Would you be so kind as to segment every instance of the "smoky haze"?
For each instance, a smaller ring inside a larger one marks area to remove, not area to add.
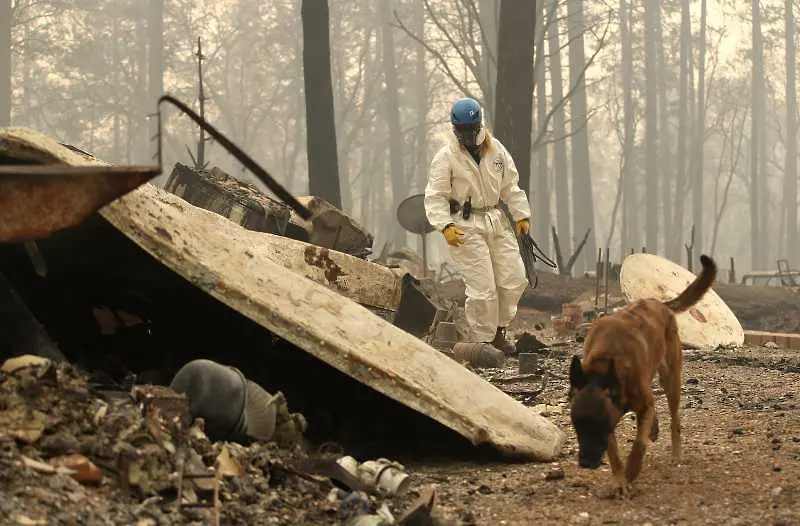
[[[796,0],[767,0],[744,2],[689,0],[583,2],[579,0],[504,1],[495,0],[253,1],[0,0],[0,126],[28,126],[119,164],[153,163],[156,98],[166,91],[200,110],[201,84],[204,115],[296,195],[318,194],[345,210],[375,236],[375,254],[387,243],[419,249],[420,237],[403,231],[394,213],[402,199],[423,191],[429,162],[448,130],[448,105],[457,97],[472,96],[484,105],[486,122],[513,153],[534,210],[533,233],[548,254],[559,250],[565,260],[581,247],[573,275],[593,267],[598,248],[610,247],[612,261],[643,248],[686,265],[689,246],[695,263],[701,253],[714,255],[723,271],[734,261],[738,275],[749,270],[774,270],[779,258],[800,266],[797,205]],[[167,110],[164,139],[166,174],[175,162],[219,167],[238,178],[258,184],[223,149],[204,139],[190,121]],[[429,239],[431,266],[446,259],[442,237],[434,232]]]

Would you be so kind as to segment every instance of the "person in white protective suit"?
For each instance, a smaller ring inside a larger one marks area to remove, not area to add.
[[[424,205],[428,221],[446,237],[449,253],[466,284],[466,319],[476,341],[489,343],[508,355],[516,352],[506,338],[506,328],[516,315],[518,302],[528,284],[524,266],[515,236],[529,233],[531,212],[527,196],[519,186],[519,175],[509,151],[483,125],[481,107],[475,99],[465,98],[453,103],[451,109],[452,133],[448,134],[448,143],[439,150],[432,160],[425,192]],[[515,223],[513,231],[504,212],[498,206],[500,199],[506,204]]]

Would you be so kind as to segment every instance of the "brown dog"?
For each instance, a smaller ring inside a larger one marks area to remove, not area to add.
[[[674,313],[686,311],[699,301],[711,286],[716,276],[717,268],[714,260],[704,255],[700,257],[702,272],[677,298],[663,303],[655,299],[638,300],[623,310],[594,321],[586,336],[582,360],[574,355],[570,368],[570,414],[579,444],[579,463],[581,467],[595,469],[600,465],[603,453],[607,452],[611,469],[623,495],[627,495],[631,484],[641,471],[643,457],[649,443],[658,437],[658,427],[651,384],[657,370],[669,404],[671,423],[672,455],[677,461],[681,454],[679,408],[682,380],[682,349]],[[637,417],[637,435],[623,472],[614,430],[623,415],[629,411],[635,412]]]

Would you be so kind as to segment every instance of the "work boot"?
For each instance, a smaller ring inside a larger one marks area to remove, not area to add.
[[[515,347],[506,339],[506,331],[505,327],[498,327],[494,339],[489,343],[496,348],[503,352],[505,356],[511,356],[517,354]]]

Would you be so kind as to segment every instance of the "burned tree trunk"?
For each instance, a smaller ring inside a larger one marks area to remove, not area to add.
[[[706,31],[707,9],[706,0],[701,0],[701,10],[699,44],[698,84],[697,97],[697,112],[696,135],[694,158],[693,199],[692,203],[693,215],[693,226],[696,235],[695,239],[697,247],[693,264],[699,264],[699,257],[704,249],[704,226],[703,213],[705,206],[705,202],[703,190],[704,182],[704,152],[705,130],[705,96],[706,39]]]
[[[535,175],[537,183],[535,201],[535,228],[536,236],[545,252],[550,252],[550,239],[548,235],[551,225],[551,193],[549,181],[548,156],[548,146],[543,144],[537,144],[535,148],[536,155],[535,168]],[[545,25],[547,6],[545,2],[539,2],[535,31],[535,53],[534,72],[536,92],[537,120],[536,125],[540,133],[546,133],[548,106],[547,98],[544,44],[545,38]]]
[[[150,5],[148,23],[149,36],[148,49],[148,112],[152,112],[155,108],[158,99],[164,92],[163,76],[164,72],[164,43],[163,26],[164,0],[150,0]],[[152,138],[158,131],[158,124],[157,119],[152,119],[150,127]]]
[[[495,127],[495,120],[497,77],[497,71],[498,23],[498,13],[500,1],[494,0],[478,0],[478,9],[479,21],[483,35],[481,43],[481,71],[485,78],[484,98],[485,120],[488,125]]]
[[[766,246],[763,217],[766,215],[763,209],[765,202],[763,195],[766,186],[763,181],[765,173],[762,169],[765,165],[762,158],[766,151],[764,146],[765,96],[764,64],[762,35],[759,0],[752,0],[752,76],[751,97],[752,101],[751,120],[751,166],[750,193],[751,235],[751,264],[754,269],[763,269],[766,263],[765,250]]]
[[[661,204],[663,232],[662,237],[662,254],[666,255],[670,241],[673,235],[672,224],[672,163],[674,158],[671,146],[672,140],[668,94],[670,90],[670,71],[668,70],[666,52],[664,48],[663,29],[661,11],[660,9],[656,11],[656,44],[658,59],[658,91],[659,131],[658,135],[659,141],[659,162],[661,181],[659,200]]]
[[[657,2],[645,2],[645,100],[645,154],[646,158],[645,169],[645,191],[646,195],[645,216],[646,245],[649,252],[658,254],[658,195],[659,173],[658,128],[658,98],[656,28],[656,11],[661,8]]]
[[[529,195],[530,189],[530,166],[534,76],[533,72],[534,56],[534,32],[536,13],[536,3],[529,0],[505,0],[501,3],[498,54],[497,84],[495,120],[495,133],[512,155],[520,176],[519,186]]]
[[[388,127],[392,198],[392,205],[389,210],[384,210],[388,217],[387,225],[391,225],[387,233],[389,238],[400,246],[405,244],[405,232],[399,228],[395,219],[396,210],[403,199],[407,198],[410,178],[404,175],[403,151],[403,134],[401,130],[397,67],[396,66],[393,28],[390,24],[391,17],[389,0],[380,0],[379,11],[381,23],[381,36],[384,85],[383,98],[385,117]]]
[[[572,236],[566,143],[566,132],[564,104],[554,110],[553,119],[553,136],[555,140],[553,147],[554,186],[556,197],[556,225],[564,241],[564,250],[572,247]],[[551,93],[551,105],[563,100],[563,90],[562,67],[560,55],[559,26],[557,12],[558,0],[551,0],[548,4],[548,20],[546,21],[548,38],[548,53],[550,61]]]
[[[563,260],[563,254],[560,247],[559,239],[555,227],[552,227],[552,234],[557,265],[559,274],[565,276],[572,276],[572,270],[577,260],[585,246],[591,232],[591,229],[587,229],[582,239],[578,244],[574,252],[565,264]]]
[[[337,145],[330,60],[329,6],[327,1],[313,0],[303,0],[301,4],[301,15],[303,31],[303,69],[306,109],[308,170],[309,188],[311,195],[321,197],[341,209],[341,191],[339,182]]]
[[[797,158],[797,128],[796,59],[795,46],[796,24],[791,0],[786,0],[785,4],[786,58],[786,75],[787,79],[786,88],[787,126],[786,154],[784,184],[784,207],[786,215],[787,229],[786,227],[787,239],[786,256],[792,264],[797,265],[800,260],[800,252],[798,245],[798,214],[797,179],[798,175]]]
[[[574,231],[585,230],[594,231],[594,213],[593,192],[588,137],[588,117],[585,76],[586,62],[584,44],[584,33],[585,29],[583,0],[567,0],[568,18],[569,60],[570,83],[573,87],[574,92],[570,101],[571,113],[571,140],[574,224]],[[587,239],[587,256],[580,260],[579,268],[583,270],[594,267],[593,257],[596,247],[594,232]]]
[[[426,60],[426,49],[422,46],[417,46],[415,61],[414,81],[415,91],[415,104],[417,123],[414,142],[416,150],[414,171],[417,190],[423,192],[427,182],[428,164],[427,122],[428,108],[428,74]],[[415,9],[415,29],[417,34],[424,35],[425,17],[425,11],[423,3],[419,2]]]
[[[630,31],[631,27],[631,18],[628,5],[628,0],[621,0],[619,9],[622,47],[622,57],[624,112],[623,164],[621,168],[621,183],[623,190],[623,212],[620,254],[621,260],[625,258],[626,251],[631,247],[639,244],[638,230],[636,226],[637,222],[635,218],[637,208],[636,203],[636,189],[633,166],[634,131],[634,114],[632,92],[633,77],[632,42]]]

